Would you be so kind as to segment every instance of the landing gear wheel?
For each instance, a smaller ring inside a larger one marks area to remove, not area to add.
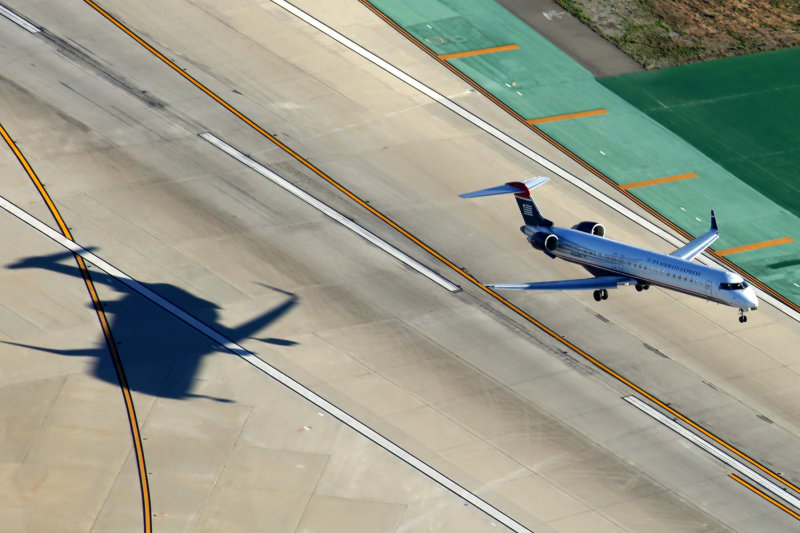
[[[635,287],[638,293],[642,291],[644,287],[643,284],[639,283],[636,283]]]
[[[747,321],[747,317],[743,315],[739,317],[739,322],[741,323],[745,323]]]
[[[608,291],[605,289],[601,289],[600,292],[601,293],[600,295],[603,301],[604,300],[608,299]]]
[[[645,290],[649,290],[650,287],[649,284],[645,284],[647,283],[643,284],[643,289]]]
[[[599,302],[602,298],[602,294],[600,290],[596,290],[593,292],[593,296],[595,300]]]

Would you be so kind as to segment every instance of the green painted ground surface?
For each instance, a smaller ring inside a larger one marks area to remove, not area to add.
[[[371,0],[374,5],[439,55],[515,43],[521,49],[451,60],[452,64],[526,119],[603,108],[609,114],[541,124],[540,128],[601,172],[622,184],[696,171],[700,178],[630,190],[634,194],[691,234],[698,235],[708,230],[709,209],[715,208],[722,235],[713,248],[720,250],[787,236],[800,240],[800,215],[791,206],[800,204],[800,198],[790,178],[775,180],[772,173],[788,176],[792,163],[776,163],[757,184],[737,175],[745,168],[762,168],[776,151],[798,157],[798,148],[783,143],[798,114],[760,112],[751,95],[760,92],[769,96],[764,87],[787,87],[771,94],[776,101],[794,93],[787,105],[800,111],[800,96],[787,89],[800,85],[800,68],[790,69],[786,59],[772,57],[785,52],[746,57],[742,67],[728,68],[725,60],[704,65],[722,64],[711,75],[716,81],[712,84],[694,79],[694,65],[597,81],[592,74],[492,0]],[[800,241],[789,244],[731,255],[729,259],[796,303],[800,305]],[[739,121],[761,124],[756,141],[730,131],[718,109],[724,102],[738,100],[730,109],[739,112]],[[679,70],[663,100],[656,96],[663,82],[649,76]],[[613,85],[626,99],[609,90],[603,83]],[[716,102],[705,109],[698,104],[704,101]],[[751,73],[758,67],[763,74],[760,79]],[[670,130],[682,125],[686,127],[677,134]],[[793,56],[795,65],[800,65],[800,54]],[[781,60],[782,68],[768,62]],[[744,90],[732,89],[737,81]],[[730,162],[739,163],[732,173]],[[762,57],[769,60],[759,68]]]
[[[800,48],[727,59],[598,80],[604,85],[654,119],[689,142],[713,160],[781,206],[800,217],[800,127]]]

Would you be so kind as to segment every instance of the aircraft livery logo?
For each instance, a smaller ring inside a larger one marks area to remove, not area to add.
[[[533,214],[533,208],[531,204],[529,203],[524,203],[522,204],[523,210],[523,212],[525,216],[532,216]]]

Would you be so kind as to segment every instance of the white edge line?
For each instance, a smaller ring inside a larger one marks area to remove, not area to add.
[[[31,33],[37,33],[41,31],[41,29],[2,5],[0,5],[0,14],[9,20]]]
[[[778,485],[707,441],[658,411],[635,396],[627,396],[622,398],[627,402],[713,456],[728,466],[762,487],[778,498],[788,503],[797,509],[800,509],[800,500],[783,487]]]
[[[429,97],[491,135],[497,139],[588,194],[629,219],[677,248],[682,246],[686,243],[593,187],[533,150],[414,78],[331,28],[285,0],[271,0],[271,1],[366,59]],[[754,287],[760,299],[766,302],[796,321],[800,322],[800,313],[757,287]],[[715,260],[706,256],[697,256],[697,260],[706,265],[713,265],[727,270],[724,266]]]
[[[66,237],[0,195],[0,207],[68,250],[79,255],[105,272],[229,351],[252,365],[348,426],[363,436],[395,456],[489,516],[513,530],[522,533],[534,533],[470,491],[424,462],[301,384],[209,326],[159,295],[75,242]]]
[[[274,172],[208,132],[199,134],[203,139],[240,162],[258,173],[352,231],[397,259],[436,283],[450,292],[460,292],[461,288],[399,250],[335,210],[294,185]]]

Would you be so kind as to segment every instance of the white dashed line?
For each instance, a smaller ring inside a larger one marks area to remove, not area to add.
[[[162,297],[121,271],[4,198],[0,195],[0,207],[70,251],[81,256],[86,260],[204,335],[233,354],[244,360],[312,403],[324,412],[333,416],[360,434],[406,463],[456,495],[514,531],[521,533],[533,533],[529,529],[514,520],[475,494],[427,464],[377,432],[272,366],[263,360],[182,309]]]
[[[272,171],[210,133],[200,133],[202,138],[245,165],[305,202],[386,252],[447,290],[451,292],[459,292],[461,288],[425,266],[335,210],[307,193]]]
[[[677,248],[682,246],[686,243],[618,202],[614,200],[512,137],[447,98],[383,59],[354,42],[285,0],[270,0],[274,3],[361,56],[470,122],[503,143],[575,186],[634,222]],[[759,298],[800,323],[800,313],[760,289],[754,287]],[[706,265],[713,265],[720,268],[726,268],[715,261],[704,256],[697,256],[697,260]]]
[[[0,5],[0,15],[1,15],[31,33],[37,33],[41,31],[41,29],[2,5]]]
[[[760,486],[777,498],[782,500],[795,508],[800,510],[800,500],[784,487],[778,485],[737,459],[697,435],[655,409],[635,396],[626,396],[624,400],[700,448]]]

